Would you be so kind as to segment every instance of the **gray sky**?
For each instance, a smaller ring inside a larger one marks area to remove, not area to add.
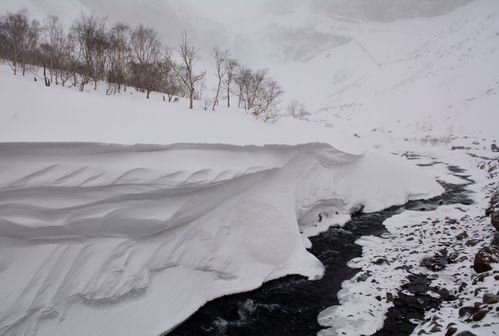
[[[198,14],[212,19],[223,24],[231,23],[239,17],[242,16],[246,16],[251,13],[253,13],[267,2],[267,0],[181,0],[185,3],[192,7]]]

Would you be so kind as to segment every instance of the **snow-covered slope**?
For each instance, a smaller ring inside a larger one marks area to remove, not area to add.
[[[197,0],[182,1],[156,0],[148,3],[135,0],[117,1],[74,0],[61,3],[53,0],[8,0],[0,2],[0,11],[28,8],[34,16],[40,19],[49,14],[59,14],[69,23],[78,17],[80,11],[109,17],[110,21],[142,22],[156,29],[170,47],[175,48],[181,28],[188,30],[205,56],[199,67],[209,69],[207,96],[213,87],[214,78],[209,53],[213,45],[227,46],[242,63],[257,68],[267,68],[286,90],[283,108],[292,99],[301,100],[312,114],[309,119],[366,136],[374,129],[380,132],[391,132],[398,137],[417,137],[423,132],[438,137],[467,133],[482,134],[492,136],[497,133],[494,126],[498,123],[499,85],[497,78],[499,50],[499,2],[494,0],[383,1],[361,0],[313,0],[301,1],[263,0],[254,1],[214,0],[209,2]]]
[[[236,52],[240,49],[243,60],[247,50],[252,50],[248,57],[255,62],[264,63],[285,87],[289,99],[301,100],[312,114],[309,118],[367,136],[372,130],[398,132],[397,136],[412,137],[422,133],[442,136],[481,132],[489,136],[497,134],[494,125],[499,123],[497,110],[499,105],[498,80],[499,64],[496,60],[499,55],[499,2],[491,0],[477,0],[460,7],[465,2],[456,2],[447,8],[450,12],[437,12],[442,15],[435,17],[420,17],[406,13],[398,15],[398,20],[386,22],[370,21],[354,10],[353,1],[344,10],[355,12],[348,16],[340,16],[341,11],[324,11],[310,3],[302,2],[296,3],[284,11],[269,11],[258,20],[260,24],[255,28],[250,19],[245,27],[233,26],[234,31],[239,31],[234,46]],[[386,2],[378,9],[387,13],[401,9],[393,2]],[[417,6],[415,1],[412,8],[417,12]],[[330,7],[336,8],[333,1]]]
[[[322,264],[306,250],[310,243],[305,235],[315,233],[326,225],[344,222],[351,212],[364,205],[365,211],[373,211],[411,199],[431,197],[442,192],[442,188],[429,176],[404,162],[363,150],[360,143],[352,147],[353,139],[323,127],[298,121],[284,120],[278,125],[266,125],[237,110],[219,111],[186,110],[185,102],[167,104],[157,95],[146,101],[143,95],[126,93],[121,96],[106,96],[98,92],[81,93],[65,88],[46,88],[28,78],[14,77],[5,70],[0,73],[2,108],[0,115],[0,238],[0,335],[157,335],[174,327],[207,301],[216,297],[257,287],[264,281],[290,274],[301,274],[314,279],[322,275]],[[319,224],[319,212],[325,220]]]
[[[145,95],[132,89],[118,96],[106,96],[104,92],[105,84],[100,85],[97,91],[90,89],[83,95],[76,90],[54,86],[50,88],[44,87],[40,79],[35,84],[30,77],[25,78],[13,76],[9,68],[4,64],[0,69],[0,90],[2,97],[2,109],[0,115],[0,141],[7,142],[47,141],[86,142],[97,142],[127,144],[218,143],[246,145],[284,144],[293,145],[314,142],[333,143],[339,149],[357,153],[362,152],[358,141],[350,135],[314,124],[283,118],[279,125],[266,124],[251,117],[241,110],[220,108],[215,112],[202,110],[201,102],[196,102],[197,108],[191,111],[186,108],[188,104],[183,100],[171,104],[164,102],[161,95],[153,93],[150,100],[145,99]]]
[[[352,43],[336,53],[331,53],[331,60],[342,68],[331,78],[333,86],[328,97],[329,103],[314,117],[342,125],[349,124],[359,131],[365,133],[376,127],[411,136],[418,133],[444,135],[480,132],[488,136],[496,134],[495,124],[499,122],[497,110],[499,105],[498,78],[499,65],[496,61],[499,50],[499,3],[495,1],[477,1],[439,18],[410,20],[385,24],[366,24],[357,34]]]

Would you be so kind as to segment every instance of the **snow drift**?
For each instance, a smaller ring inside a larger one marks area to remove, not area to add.
[[[236,110],[211,112],[198,110],[188,111],[180,104],[165,104],[154,94],[150,100],[131,94],[107,98],[101,93],[80,93],[65,88],[46,88],[29,80],[11,77],[0,71],[2,106],[0,113],[0,274],[0,335],[158,335],[172,329],[209,300],[227,294],[256,288],[265,281],[290,274],[300,274],[313,279],[322,276],[323,265],[305,249],[311,244],[307,237],[330,225],[344,223],[353,210],[375,211],[410,199],[431,197],[444,191],[433,179],[406,163],[351,146],[352,138],[319,126],[285,119],[277,126],[265,125]]]
[[[264,281],[290,274],[301,274],[312,278],[321,277],[322,264],[305,249],[298,223],[305,225],[318,221],[310,213],[333,209],[346,213],[363,205],[370,211],[410,199],[436,195],[442,190],[435,182],[416,172],[402,169],[395,174],[383,174],[387,162],[371,154],[355,155],[339,151],[328,145],[244,147],[220,145],[122,146],[117,145],[8,143],[0,145],[0,235],[1,239],[0,282],[0,335],[27,335],[37,331],[37,335],[91,334],[96,335],[158,335],[179,323],[206,301],[222,295],[258,287]]]

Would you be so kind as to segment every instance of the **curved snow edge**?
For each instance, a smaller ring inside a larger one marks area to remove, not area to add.
[[[363,155],[342,152],[326,144],[248,146],[186,144],[165,146],[145,145],[130,146],[75,143],[0,144],[0,295],[4,304],[0,311],[0,333],[7,335],[37,334],[156,335],[172,328],[190,315],[207,301],[220,296],[257,288],[265,281],[291,274],[300,274],[313,279],[322,276],[323,266],[305,247],[301,231],[317,222],[316,214],[334,210],[347,214],[361,206],[368,212],[402,203],[415,195],[432,197],[444,191],[432,178],[400,161],[368,152]]]

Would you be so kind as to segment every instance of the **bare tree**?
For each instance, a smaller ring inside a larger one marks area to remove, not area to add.
[[[253,79],[253,74],[251,69],[241,66],[237,69],[237,73],[235,76],[234,80],[237,86],[237,91],[236,93],[238,97],[238,107],[241,108],[247,109],[247,100],[245,96],[245,92],[247,93],[250,91],[249,88]]]
[[[300,119],[304,119],[311,114],[306,110],[306,109],[304,104],[295,99],[294,99],[288,104],[287,109],[287,111],[289,115],[293,118]]]
[[[256,117],[262,119],[267,122],[275,122],[278,118],[278,107],[283,91],[277,82],[269,77],[266,70],[254,71],[247,68],[241,67],[235,80],[239,89],[239,97],[240,105],[247,111]]]
[[[216,76],[218,81],[217,85],[216,94],[213,100],[212,111],[214,111],[216,106],[219,104],[219,100],[220,92],[222,85],[222,83],[227,75],[228,69],[226,65],[229,59],[229,50],[222,50],[218,47],[213,48],[213,59],[215,64],[216,70]]]
[[[153,63],[158,60],[161,50],[161,44],[159,41],[157,33],[153,29],[145,27],[143,25],[139,25],[134,28],[131,34],[131,39],[130,43],[131,47],[132,60],[137,63],[145,64],[149,63]]]
[[[192,109],[193,107],[193,101],[195,96],[196,90],[196,85],[206,76],[206,71],[196,75],[193,68],[199,59],[198,51],[193,47],[188,39],[186,32],[183,31],[181,41],[179,45],[179,55],[183,66],[179,66],[174,63],[171,57],[168,57],[173,70],[184,85],[188,93],[189,101],[189,108]]]
[[[226,62],[224,64],[226,74],[225,78],[224,85],[226,91],[227,107],[230,107],[230,99],[232,83],[234,79],[236,71],[239,66],[238,62],[232,58],[228,58]]]
[[[97,89],[97,82],[104,77],[106,62],[106,51],[109,46],[107,36],[106,19],[93,16],[88,16],[82,15],[80,18],[72,27],[73,36],[76,40],[77,48],[81,57],[81,66],[79,72],[82,77],[80,84],[80,91],[83,91],[85,85],[93,81],[94,83],[94,89]]]
[[[168,102],[172,101],[174,96],[178,96],[183,94],[182,89],[182,85],[183,85],[178,77],[175,73],[171,63],[171,52],[166,48],[163,55],[163,59],[161,63],[161,76],[160,91],[166,93],[168,97]]]
[[[0,16],[0,58],[5,59],[7,59],[9,55],[8,54],[8,39],[6,34],[5,23],[5,18],[2,16]]]
[[[42,54],[44,69],[46,63],[50,72],[50,82],[53,82],[55,77],[56,86],[59,82],[59,75],[58,71],[61,67],[60,61],[65,37],[64,32],[64,28],[57,16],[49,15],[46,19],[43,28],[43,37],[41,46],[40,46]]]
[[[4,50],[9,64],[15,75],[17,74],[18,66],[21,65],[23,77],[25,75],[28,58],[36,49],[40,33],[40,24],[34,19],[30,24],[26,10],[22,10],[16,13],[9,13],[4,17],[0,26],[2,31],[2,35],[5,43]]]
[[[43,69],[43,74],[45,86],[50,87],[52,81],[48,76],[47,78],[47,73],[46,69],[47,67],[47,63],[51,64],[52,54],[52,50],[51,50],[49,45],[44,43],[42,43],[39,49],[40,57],[42,61]],[[53,68],[51,66],[49,70]]]
[[[239,98],[239,107],[241,107],[248,111],[253,108],[258,96],[261,92],[261,88],[267,75],[267,70],[262,70],[255,72],[248,68],[240,67],[236,80],[239,90],[238,94]]]
[[[146,91],[147,93],[146,97],[149,98],[150,91],[157,90],[160,85],[161,79],[161,71],[160,58],[162,46],[155,31],[149,28],[139,25],[132,30],[130,42],[131,56],[130,68],[132,76],[131,83],[137,88]]]
[[[116,93],[121,91],[122,86],[126,92],[126,84],[128,80],[127,72],[128,63],[130,59],[130,29],[128,25],[120,23],[117,23],[110,29],[108,38],[109,40],[109,47],[107,52],[108,64],[107,78],[108,84],[107,94]]]
[[[61,49],[60,60],[59,77],[61,81],[61,85],[65,86],[68,80],[73,79],[72,85],[75,86],[77,85],[77,72],[80,67],[80,55],[77,51],[76,43],[74,38],[72,32],[68,32],[64,37],[62,42]]]
[[[280,116],[278,112],[278,106],[280,103],[280,98],[284,92],[278,83],[274,80],[270,78],[266,78],[264,82],[255,104],[252,109],[252,114],[261,119],[265,122],[269,122],[273,123],[277,121]]]

